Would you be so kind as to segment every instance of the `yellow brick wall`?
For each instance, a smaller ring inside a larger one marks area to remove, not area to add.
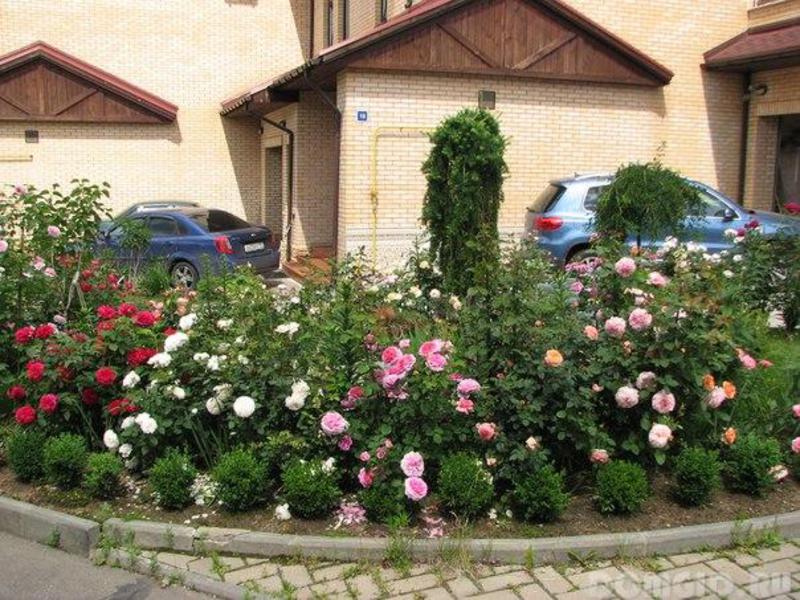
[[[179,105],[177,122],[170,125],[97,125],[0,122],[0,156],[33,154],[33,162],[0,162],[0,182],[26,182],[41,185],[82,177],[111,183],[115,210],[135,201],[159,199],[188,199],[223,207],[250,218],[258,216],[261,191],[258,124],[223,118],[218,114],[220,101],[301,63],[308,38],[308,1],[302,0],[140,0],[122,3],[118,0],[3,0],[0,9],[0,53],[9,52],[40,39]],[[24,144],[24,129],[34,127],[40,131],[40,144]]]
[[[778,0],[775,2],[752,8],[748,11],[749,27],[759,27],[800,17],[800,0]]]
[[[379,252],[384,259],[395,257],[420,231],[418,220],[425,184],[420,168],[429,148],[425,137],[392,130],[396,127],[431,128],[463,107],[476,106],[479,90],[490,89],[497,93],[496,113],[505,134],[511,138],[507,156],[510,169],[500,221],[503,232],[518,233],[523,225],[526,206],[550,179],[577,171],[612,171],[622,162],[651,160],[660,151],[664,163],[733,195],[737,194],[741,117],[742,76],[704,72],[700,67],[703,52],[740,32],[746,25],[746,9],[741,0],[728,0],[699,4],[692,0],[675,0],[668,4],[655,0],[573,0],[571,4],[676,72],[672,84],[662,89],[471,77],[350,72],[339,77],[338,100],[343,113],[340,195],[339,252],[371,245],[373,215],[370,200],[373,143],[377,143],[378,217]],[[368,123],[356,122],[357,110],[369,111]]]

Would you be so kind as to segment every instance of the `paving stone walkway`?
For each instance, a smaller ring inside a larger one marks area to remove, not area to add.
[[[390,568],[373,563],[287,562],[211,554],[203,557],[165,552],[148,554],[148,559],[241,586],[249,595],[300,600],[316,598],[371,600],[384,598],[431,599],[473,598],[477,600],[548,599],[567,600],[617,598],[625,599],[652,598],[663,599],[704,598],[748,599],[753,598],[800,598],[800,538],[770,548],[690,553],[656,558],[587,562],[582,565],[526,566],[439,563],[414,565],[404,569]]]

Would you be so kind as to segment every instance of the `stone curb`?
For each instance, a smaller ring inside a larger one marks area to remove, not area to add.
[[[8,498],[0,495],[0,530],[25,539],[54,546],[64,550],[69,553],[88,557],[99,539],[100,525],[95,522]]]
[[[216,580],[198,573],[191,572],[158,562],[154,563],[149,559],[136,555],[124,550],[115,549],[102,556],[102,562],[108,566],[124,568],[141,574],[164,580],[171,580],[175,583],[192,590],[226,600],[258,600],[267,599],[264,595],[248,592],[237,585]]]
[[[518,564],[534,559],[538,563],[566,562],[577,556],[592,556],[596,558],[610,558],[620,555],[635,557],[659,554],[674,554],[705,548],[720,548],[730,546],[737,538],[754,531],[774,529],[785,537],[800,537],[800,511],[751,519],[739,522],[725,522],[647,531],[529,539],[411,540],[409,546],[414,559],[432,560],[453,549],[467,552],[474,560]],[[197,529],[151,522],[110,519],[103,524],[103,532],[119,540],[131,536],[138,547],[146,549],[181,550],[202,553],[210,551],[264,557],[287,556],[304,556],[337,560],[381,560],[384,556],[389,542],[387,538],[307,536],[254,532],[246,530],[203,527]]]

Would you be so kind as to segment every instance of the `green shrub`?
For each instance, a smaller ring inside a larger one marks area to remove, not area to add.
[[[520,477],[514,484],[511,497],[512,501],[513,511],[518,518],[531,522],[548,522],[556,520],[566,508],[569,501],[569,494],[564,491],[564,476],[551,465],[542,465],[530,473]]]
[[[633,513],[638,511],[649,495],[649,486],[645,471],[640,465],[620,460],[611,462],[598,469],[596,480],[596,503],[599,510],[604,513],[625,514]]]
[[[504,154],[507,143],[494,116],[485,110],[465,109],[441,123],[430,137],[433,147],[422,168],[427,180],[427,188],[422,213],[422,220],[429,230],[431,255],[437,258],[446,288],[462,295],[470,287],[475,267],[496,259],[498,236],[497,224],[499,208],[503,198],[502,191],[503,179],[507,169]]]
[[[269,436],[264,443],[260,445],[258,452],[259,458],[265,466],[270,477],[279,480],[282,471],[287,465],[286,456],[301,457],[307,453],[309,445],[307,441],[299,435],[295,435],[288,431],[280,431]]]
[[[6,440],[6,456],[8,463],[18,480],[28,482],[39,479],[44,475],[43,458],[43,451],[46,440],[44,434],[39,431],[27,429],[18,429],[9,434]]]
[[[370,487],[359,492],[359,501],[366,511],[369,520],[376,523],[387,523],[392,519],[405,513],[406,507],[406,501],[402,485],[398,482],[376,482]]]
[[[253,452],[240,448],[229,452],[220,457],[212,472],[212,477],[217,485],[217,497],[229,511],[243,511],[252,507],[264,499],[265,493],[268,486],[265,467],[257,458]]]
[[[320,461],[295,461],[284,470],[282,478],[283,486],[283,494],[292,514],[304,518],[314,518],[326,516],[339,503],[341,492],[332,473],[324,473]]]
[[[698,506],[708,503],[714,490],[719,487],[721,466],[719,462],[717,452],[697,447],[689,447],[682,450],[675,462],[674,472],[675,482],[673,494],[677,501],[686,506]]]
[[[769,470],[781,461],[781,454],[778,442],[773,439],[763,438],[754,434],[750,433],[741,437],[727,450],[724,456],[724,469],[725,483],[730,490],[756,496],[762,496],[774,487],[775,481]]]
[[[452,512],[459,517],[474,518],[483,514],[490,508],[493,500],[494,492],[491,476],[483,467],[479,459],[467,454],[457,454],[442,461],[438,484],[438,494],[444,508]]]
[[[181,509],[192,502],[192,496],[191,489],[197,473],[188,456],[176,451],[170,451],[163,457],[156,460],[149,473],[149,482],[155,493],[159,506],[168,509]]]
[[[44,446],[43,458],[44,470],[47,480],[51,483],[64,490],[68,490],[76,487],[81,483],[88,456],[88,451],[85,439],[81,436],[73,434],[62,434],[47,441]]]
[[[119,493],[121,485],[120,476],[123,470],[123,465],[121,460],[117,455],[106,452],[91,454],[88,458],[86,471],[83,482],[86,489],[93,497],[103,499],[111,499]]]

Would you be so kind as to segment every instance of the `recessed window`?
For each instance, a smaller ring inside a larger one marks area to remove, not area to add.
[[[490,110],[492,110],[495,108],[496,98],[496,93],[493,91],[485,90],[481,90],[479,93],[478,104],[479,108]]]
[[[377,0],[377,4],[378,4],[377,8],[378,22],[382,23],[388,20],[388,0]]]
[[[350,34],[350,21],[349,0],[340,0],[340,10],[341,34],[341,39],[344,40],[348,38]]]
[[[331,46],[334,42],[334,0],[325,0],[325,15],[324,19],[325,35],[325,46]]]
[[[39,143],[39,130],[29,129],[25,131],[25,143]]]

